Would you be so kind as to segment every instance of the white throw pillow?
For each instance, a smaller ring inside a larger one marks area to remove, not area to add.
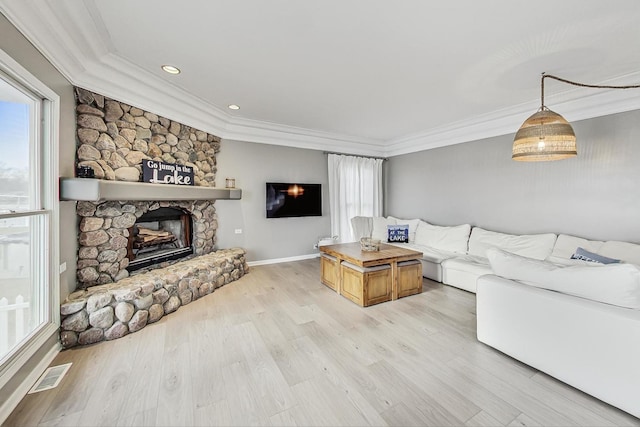
[[[640,309],[640,268],[631,264],[611,264],[605,265],[592,263],[587,265],[561,266],[544,261],[524,257],[495,248],[487,250],[487,256],[493,271],[496,275],[509,279],[516,280],[535,287],[546,289],[618,306],[627,308]]]
[[[455,253],[466,254],[468,240],[471,228],[470,224],[465,224],[457,226],[448,227],[444,226],[435,226],[421,220],[416,230],[415,243],[419,245],[426,246],[436,249]]]

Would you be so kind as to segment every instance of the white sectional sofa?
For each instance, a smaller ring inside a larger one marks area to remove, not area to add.
[[[564,234],[512,235],[464,225],[453,227],[438,227],[419,220],[403,220],[391,217],[371,219],[356,216],[352,221],[357,236],[367,235],[373,227],[373,236],[385,241],[386,225],[406,224],[410,226],[409,243],[398,243],[423,252],[423,276],[477,293],[477,334],[480,341],[629,413],[640,417],[640,306],[640,244],[615,241],[594,241]],[[599,259],[603,262],[621,261],[613,264],[598,264],[583,259]]]
[[[638,365],[640,358],[640,268],[628,262],[637,262],[640,246],[622,242],[594,242],[592,249],[598,245],[611,255],[615,252],[625,264],[600,265],[568,261],[562,254],[571,256],[566,249],[574,245],[578,238],[560,235],[554,253],[564,265],[538,261],[495,250],[489,254],[491,265],[496,274],[484,275],[477,280],[477,332],[478,340],[583,391],[640,418],[640,371]],[[630,251],[620,252],[625,247]]]
[[[496,247],[521,255],[543,260],[552,253],[556,239],[556,234],[514,235],[485,230],[479,227],[472,227],[468,224],[453,226],[437,226],[419,219],[401,219],[390,216],[386,217],[354,217],[351,221],[353,230],[357,239],[370,235],[386,243],[387,225],[409,225],[409,243],[390,243],[397,246],[410,248],[423,252],[422,264],[424,277],[472,292],[476,292],[476,281],[479,276],[492,273],[486,254],[487,248]]]

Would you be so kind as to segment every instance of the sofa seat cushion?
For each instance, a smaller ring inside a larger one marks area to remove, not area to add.
[[[469,238],[469,245],[468,254],[483,257],[487,257],[487,250],[491,248],[497,248],[526,257],[542,260],[546,258],[551,254],[556,242],[557,236],[553,233],[529,235],[515,235],[496,232],[483,229],[479,227],[474,227]]]
[[[441,282],[443,281],[442,270],[441,263],[445,260],[457,255],[457,254],[445,251],[439,251],[433,248],[423,246],[409,243],[410,244],[402,243],[388,243],[391,245],[403,248],[419,251],[423,253],[421,260],[423,266],[422,271],[423,277],[436,281]]]
[[[449,285],[472,292],[476,293],[476,282],[478,277],[487,274],[491,274],[492,271],[487,258],[470,255],[462,255],[442,261],[442,274],[443,278],[442,282]]]
[[[415,243],[424,246],[430,247],[439,250],[463,254],[467,252],[468,241],[471,228],[470,224],[464,224],[457,226],[438,226],[430,224],[424,221],[420,221],[417,227],[415,235]]]
[[[444,269],[456,270],[468,272],[477,275],[490,274],[492,271],[488,258],[470,255],[463,255],[448,259],[442,262]]]
[[[505,278],[515,280],[533,286],[622,307],[640,309],[640,268],[632,264],[599,264],[567,266],[559,266],[552,263],[519,256],[493,247],[488,252],[488,257],[494,274]]]
[[[422,259],[432,262],[437,263],[441,263],[445,260],[459,256],[456,253],[447,251],[439,250],[432,247],[425,246],[416,244],[394,243],[389,243],[390,245],[412,250],[419,251],[423,253]]]

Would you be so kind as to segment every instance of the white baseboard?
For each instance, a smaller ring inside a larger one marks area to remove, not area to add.
[[[246,263],[250,266],[254,266],[272,264],[288,262],[297,261],[308,259],[316,258],[320,256],[319,252],[318,253],[310,254],[291,257],[264,260],[252,261]]]
[[[52,362],[60,350],[60,345],[57,341],[40,361],[34,370],[33,369],[25,379],[0,406],[0,425],[2,425],[17,406],[33,385]]]

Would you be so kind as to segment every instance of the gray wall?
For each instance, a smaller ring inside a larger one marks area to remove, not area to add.
[[[72,85],[52,66],[4,16],[0,13],[0,47],[22,66],[60,96],[59,153],[59,172],[61,176],[73,176],[74,170],[75,146],[75,133],[74,98]],[[75,289],[76,241],[76,225],[75,204],[71,202],[60,203],[60,262],[67,262],[67,271],[60,276],[60,292],[61,300]],[[0,401],[3,401],[38,363],[57,339],[56,333],[30,360],[28,364],[10,381],[0,391]]]
[[[640,242],[640,110],[572,123],[578,139],[578,157],[554,162],[515,162],[510,159],[513,134],[410,154],[394,157],[388,161],[387,214],[407,218],[421,218],[434,224],[451,225],[466,223],[493,230],[519,234],[547,232],[565,233],[592,239]]]
[[[292,257],[318,253],[312,246],[319,238],[330,235],[330,220],[329,213],[327,157],[320,151],[228,140],[222,140],[221,150],[217,157],[218,168],[216,186],[224,187],[226,177],[236,178],[236,187],[243,189],[242,200],[218,200],[215,204],[218,217],[217,248],[226,248],[238,246],[247,250],[247,260],[258,261]],[[323,217],[310,217],[267,219],[265,207],[265,182],[322,183]],[[243,234],[235,234],[235,229],[243,229]]]

